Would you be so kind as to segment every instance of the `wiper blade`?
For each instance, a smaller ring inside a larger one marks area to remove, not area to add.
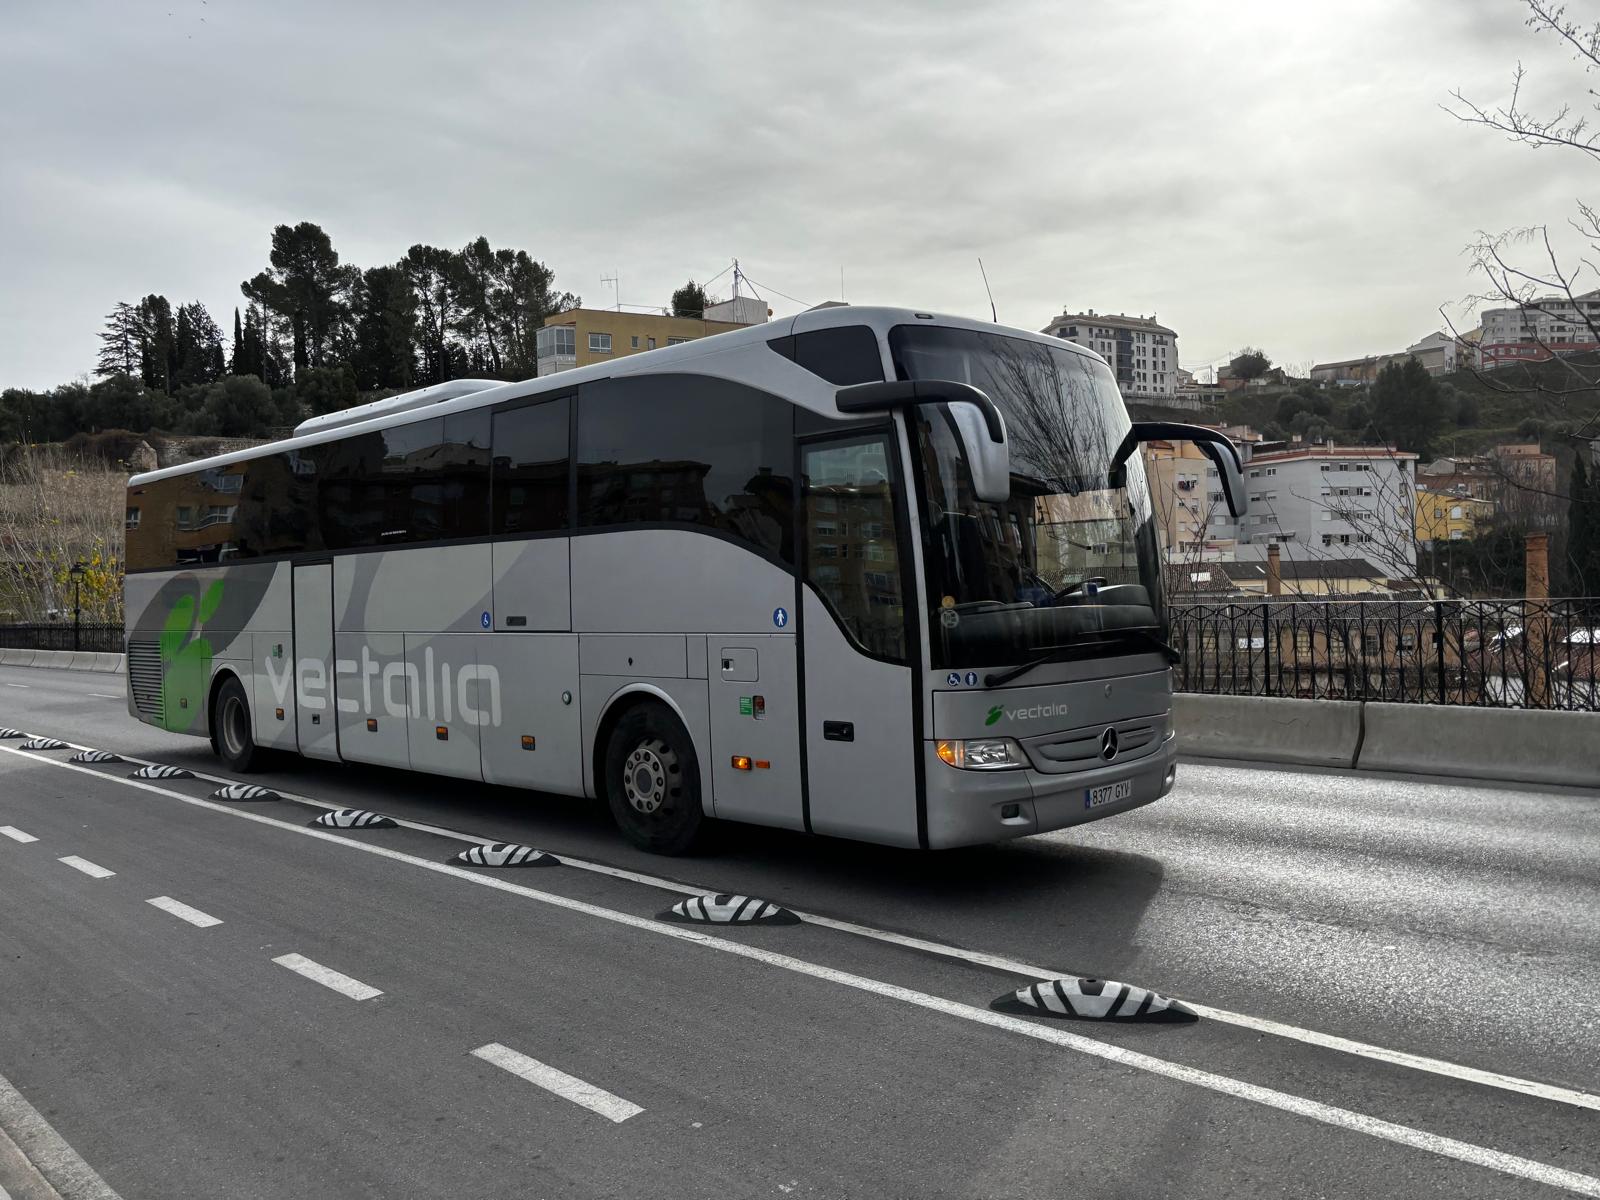
[[[1035,659],[1002,672],[986,674],[983,685],[987,688],[1002,686],[1041,666],[1090,653],[1110,639],[1130,638],[1160,652],[1170,665],[1176,665],[1182,661],[1182,653],[1147,629],[1126,628],[1103,631],[1106,636],[1064,647],[1059,647]]]

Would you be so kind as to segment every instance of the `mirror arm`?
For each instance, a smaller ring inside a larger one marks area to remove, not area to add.
[[[999,409],[987,394],[972,385],[942,380],[918,380],[914,381],[889,381],[853,385],[839,389],[834,396],[840,412],[863,413],[883,412],[902,405],[926,405],[964,401],[975,406],[982,412],[990,440],[998,445],[1004,442],[1004,425]]]
[[[1232,441],[1214,429],[1184,423],[1152,421],[1132,423],[1113,456],[1108,474],[1108,484],[1116,489],[1126,485],[1126,463],[1141,442],[1156,440],[1182,440],[1192,442],[1225,473],[1227,465],[1222,456],[1227,454],[1236,475],[1243,476],[1243,462]],[[1230,513],[1237,519],[1244,513],[1244,507],[1235,510],[1234,503],[1244,498],[1234,496],[1228,487]]]

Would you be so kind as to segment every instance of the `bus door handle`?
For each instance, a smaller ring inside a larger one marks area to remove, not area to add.
[[[823,735],[825,740],[853,742],[854,738],[854,727],[852,722],[825,720],[823,724]]]

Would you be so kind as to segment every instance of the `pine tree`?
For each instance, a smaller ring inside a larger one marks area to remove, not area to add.
[[[228,373],[232,375],[240,375],[250,373],[243,368],[243,335],[239,307],[235,306],[233,317],[233,338],[229,363]]]
[[[118,302],[107,317],[104,331],[98,336],[103,344],[98,357],[95,375],[103,377],[122,375],[135,377],[140,374],[144,359],[147,334],[137,307],[125,302]]]

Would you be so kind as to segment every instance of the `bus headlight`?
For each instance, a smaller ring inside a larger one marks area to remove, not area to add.
[[[975,740],[942,740],[937,743],[937,753],[940,759],[952,767],[971,770],[997,770],[1020,769],[1028,764],[1020,746],[1011,738]]]

